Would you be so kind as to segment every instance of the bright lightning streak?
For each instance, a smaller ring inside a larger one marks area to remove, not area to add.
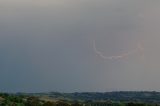
[[[140,43],[136,46],[138,47],[133,50],[127,52],[120,55],[114,56],[104,56],[103,53],[97,50],[95,40],[93,42],[93,48],[96,54],[102,58],[102,59],[106,59],[113,60],[122,59],[134,54],[138,52],[142,52],[144,49]]]

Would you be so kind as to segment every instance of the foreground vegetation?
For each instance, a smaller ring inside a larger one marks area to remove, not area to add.
[[[52,92],[50,93],[39,93],[33,94],[18,93],[14,94],[0,93],[0,106],[160,106],[160,100],[159,102],[160,97],[158,92],[119,92],[101,93],[62,93]]]

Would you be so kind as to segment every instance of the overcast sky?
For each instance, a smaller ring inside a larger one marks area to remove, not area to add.
[[[11,92],[38,92],[49,91],[72,92],[94,91],[99,92],[111,91],[136,90],[140,91],[145,90],[153,90],[160,91],[160,41],[159,43],[160,37],[160,0],[0,0],[0,91]]]

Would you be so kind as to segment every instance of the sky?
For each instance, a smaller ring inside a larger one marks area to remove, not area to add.
[[[44,92],[48,91],[71,92],[97,92],[120,91],[160,91],[160,55],[160,41],[159,43],[160,37],[159,33],[160,31],[160,12],[160,1],[158,0],[81,0],[0,0],[0,91],[7,92]]]

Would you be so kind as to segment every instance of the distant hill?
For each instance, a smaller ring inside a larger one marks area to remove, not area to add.
[[[101,101],[106,100],[104,101],[109,100],[116,101],[133,102],[137,102],[154,103],[160,103],[160,92],[151,91],[153,92],[145,91],[138,92],[136,91],[121,91],[117,92],[103,92],[105,93],[97,92],[86,92],[78,93],[80,92],[70,93],[61,93],[57,92],[41,93],[29,93],[25,95],[31,95],[41,97],[45,97],[56,100],[57,98],[57,100],[61,99],[63,100],[80,101]],[[17,93],[17,95],[23,94],[25,93]]]

